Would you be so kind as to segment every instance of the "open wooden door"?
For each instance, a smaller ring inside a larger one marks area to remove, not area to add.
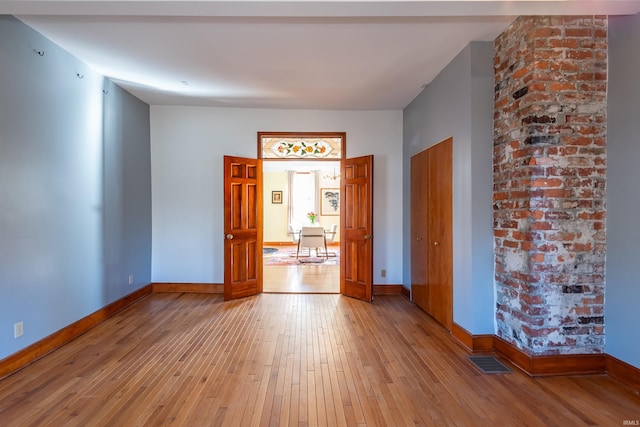
[[[340,289],[342,294],[370,302],[372,298],[373,274],[373,155],[343,160],[342,167],[342,201],[341,214],[342,218],[341,243],[341,280]]]
[[[225,156],[224,163],[224,300],[230,300],[262,293],[262,211],[263,207],[262,194],[262,160]]]

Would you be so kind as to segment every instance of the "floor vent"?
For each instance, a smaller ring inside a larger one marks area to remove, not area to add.
[[[488,374],[501,373],[509,373],[513,371],[499,361],[499,360],[492,356],[469,356],[469,358],[481,372]]]

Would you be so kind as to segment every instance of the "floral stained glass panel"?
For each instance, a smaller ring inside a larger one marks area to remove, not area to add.
[[[338,137],[320,138],[292,138],[262,137],[262,159],[284,159],[289,158],[302,159],[306,158],[311,159],[340,159],[342,154],[342,138]]]

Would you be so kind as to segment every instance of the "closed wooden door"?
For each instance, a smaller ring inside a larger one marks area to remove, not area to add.
[[[230,300],[262,293],[262,160],[225,156],[224,163],[224,300]]]
[[[415,154],[411,159],[410,203],[411,218],[410,223],[411,230],[410,234],[411,242],[411,293],[413,302],[428,312],[429,302],[427,267],[427,254],[429,241],[427,216],[428,206],[428,150]]]
[[[342,167],[342,200],[341,215],[342,219],[341,240],[341,259],[340,263],[341,275],[341,294],[367,301],[372,301],[373,272],[373,155],[350,159],[344,159]]]
[[[450,138],[413,157],[412,162],[411,177],[412,233],[412,290],[415,302],[446,328],[450,330],[453,322],[452,245],[452,156],[453,140]]]
[[[428,178],[427,234],[429,241],[427,256],[427,271],[429,294],[429,313],[450,331],[452,323],[452,308],[453,298],[452,275],[452,138],[436,145],[430,149],[427,172]]]

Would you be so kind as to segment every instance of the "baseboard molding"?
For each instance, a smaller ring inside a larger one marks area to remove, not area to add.
[[[559,355],[533,355],[521,349],[499,337],[494,336],[494,341],[495,351],[509,360],[517,367],[527,374],[533,377],[540,376],[571,375],[606,374],[606,362],[604,354],[581,354]]]
[[[0,361],[0,380],[25,367],[76,338],[121,310],[134,303],[140,299],[152,293],[152,289],[151,285],[147,285],[111,303],[106,306],[71,324],[32,344]]]
[[[609,376],[631,387],[636,390],[640,390],[640,369],[635,367],[612,356],[607,354],[605,355],[606,361],[606,371]]]
[[[494,335],[473,335],[463,328],[454,322],[452,325],[451,334],[454,339],[455,339],[464,347],[469,351],[474,353],[479,352],[490,352],[494,351]]]
[[[224,294],[224,284],[204,283],[175,283],[167,282],[163,283],[159,282],[155,282],[151,284],[153,292],[158,293],[199,293],[220,294]],[[376,295],[402,294],[408,297],[408,290],[401,285],[373,285],[373,294]]]
[[[196,293],[219,294],[224,294],[224,284],[204,283],[152,283],[152,291],[156,293]]]
[[[402,295],[404,295],[407,299],[411,299],[411,293],[410,289],[403,286],[401,290]]]
[[[526,374],[533,377],[544,376],[577,375],[602,374],[609,373],[613,378],[622,377],[633,377],[640,378],[639,370],[630,365],[604,354],[541,355],[533,355],[523,350],[495,335],[473,335],[457,324],[453,323],[451,334],[454,339],[466,349],[472,353],[481,352],[494,352],[503,357],[516,367]]]
[[[408,290],[401,285],[373,285],[373,295],[382,295],[401,294],[408,297]]]
[[[158,293],[162,292],[173,293],[207,293],[220,294],[224,293],[224,284],[202,283],[152,283],[152,291]],[[373,285],[373,291],[374,295],[402,294],[408,297],[407,293],[402,285]]]

